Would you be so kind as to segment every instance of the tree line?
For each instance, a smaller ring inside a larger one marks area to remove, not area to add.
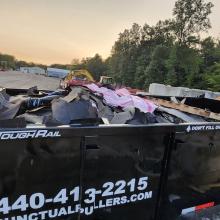
[[[215,39],[210,36],[205,38],[201,38],[201,33],[206,32],[211,28],[209,16],[212,12],[213,4],[204,0],[177,0],[173,10],[173,17],[164,21],[160,21],[154,26],[146,24],[141,26],[135,22],[130,29],[126,29],[121,33],[112,48],[111,55],[105,60],[98,54],[91,58],[84,58],[81,61],[74,59],[71,66],[72,69],[77,69],[84,68],[91,72],[97,80],[102,75],[112,76],[115,80],[121,84],[146,90],[151,83],[162,83],[174,86],[184,86],[201,89],[210,89],[216,91],[220,91],[220,39]]]
[[[209,16],[212,12],[213,4],[204,0],[177,0],[173,9],[173,14],[172,18],[160,21],[155,25],[145,24],[141,26],[135,22],[130,29],[125,29],[119,36],[112,48],[111,54],[107,59],[103,60],[101,56],[97,53],[94,57],[84,58],[81,60],[73,59],[72,63],[67,65],[55,64],[51,65],[51,67],[63,68],[72,70],[77,69],[86,69],[92,73],[94,78],[98,80],[101,75],[105,75],[114,77],[115,81],[127,86],[134,87],[146,90],[151,83],[162,83],[174,86],[184,86],[202,89],[210,89],[216,91],[220,91],[220,39],[216,39],[210,36],[205,38],[201,38],[201,34],[208,31],[211,27]],[[15,61],[15,65],[22,64]]]
[[[14,57],[16,56],[0,53],[0,67],[5,68],[3,69],[8,69],[17,70],[21,67],[29,67],[38,66],[45,69],[47,68],[47,66],[42,64],[38,64],[31,62],[29,62],[18,60]]]
[[[173,17],[164,21],[159,21],[154,27],[147,24],[141,26],[135,23],[130,29],[126,29],[119,36],[113,47],[111,56],[105,61],[106,65],[106,73],[114,77],[119,81],[126,85],[146,89],[152,83],[163,83],[175,86],[184,86],[202,89],[211,89],[216,91],[220,91],[220,40],[209,37],[201,39],[200,34],[207,31],[211,26],[209,18],[213,4],[202,0],[177,0],[173,12]]]

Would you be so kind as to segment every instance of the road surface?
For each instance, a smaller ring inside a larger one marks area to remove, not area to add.
[[[23,89],[27,89],[31,87],[36,86],[39,88],[37,89],[46,90],[56,90],[59,86],[60,79],[56,78],[48,77],[40,75],[26,73],[22,73],[17,71],[0,71],[0,87],[9,88]]]

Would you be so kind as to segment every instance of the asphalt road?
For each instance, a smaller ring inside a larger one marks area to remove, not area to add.
[[[23,89],[27,89],[31,87],[36,86],[39,88],[37,89],[46,90],[56,90],[59,86],[60,79],[56,78],[48,77],[40,75],[33,74],[23,73],[16,71],[0,71],[0,87],[9,88]]]

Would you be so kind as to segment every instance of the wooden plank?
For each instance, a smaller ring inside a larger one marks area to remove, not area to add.
[[[157,105],[166,107],[182,111],[183,112],[192,114],[208,118],[220,121],[220,114],[211,112],[210,111],[199,108],[198,108],[183,104],[184,103],[176,103],[169,101],[161,99],[149,97],[147,98],[152,101]]]

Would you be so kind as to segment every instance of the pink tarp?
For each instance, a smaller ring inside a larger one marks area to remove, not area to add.
[[[142,112],[146,113],[148,112],[152,113],[157,107],[154,103],[148,100],[141,98],[137,96],[131,95],[127,89],[123,88],[115,91],[104,87],[99,87],[95,84],[89,84],[84,86],[86,87],[92,91],[102,95],[107,104],[112,106],[115,107],[120,107],[124,108],[129,107],[134,107],[138,109]]]

